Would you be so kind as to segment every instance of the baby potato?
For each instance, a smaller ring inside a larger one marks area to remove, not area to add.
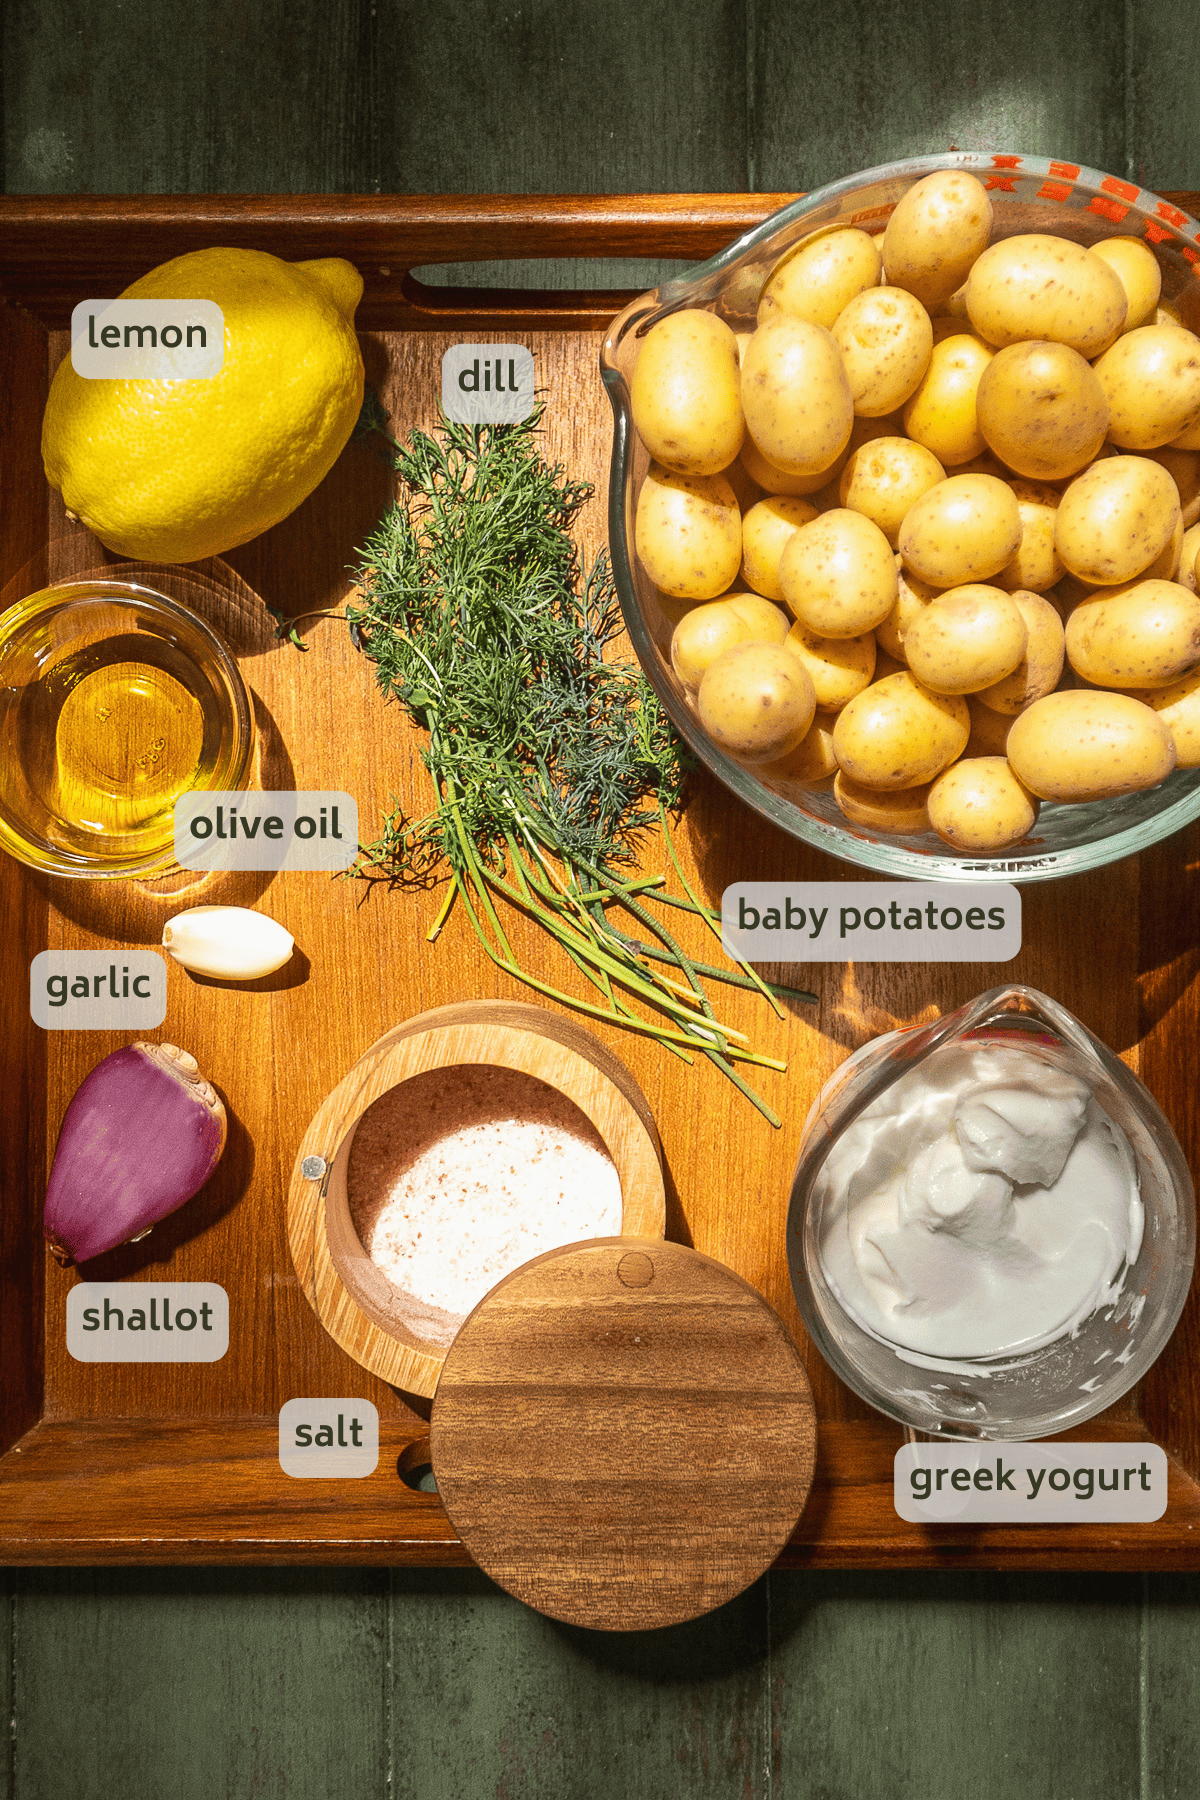
[[[1147,457],[1164,468],[1174,481],[1178,492],[1183,526],[1186,531],[1200,519],[1200,450],[1185,450],[1172,445],[1144,452]]]
[[[964,170],[946,170],[927,175],[905,192],[894,209],[884,233],[883,260],[886,282],[912,293],[930,313],[941,307],[962,284],[975,260],[988,244],[993,220],[992,207],[981,181]]]
[[[954,475],[932,488],[913,505],[902,524],[898,542],[905,567],[924,580],[945,588],[983,581],[1006,566],[1021,540],[1022,522],[1016,497],[1006,483],[989,475]]]
[[[720,472],[736,459],[745,436],[737,339],[730,326],[711,312],[686,308],[659,321],[644,337],[630,383],[630,404],[635,427],[652,457],[668,468],[687,474],[710,475]]]
[[[786,313],[830,330],[843,308],[859,293],[878,284],[881,271],[881,255],[869,235],[857,228],[840,228],[810,238],[788,254],[772,272],[762,292],[757,311],[759,325],[779,313]]]
[[[850,639],[872,630],[889,614],[897,594],[897,574],[894,553],[880,529],[861,514],[837,506],[797,529],[786,545],[778,566],[778,579],[785,602],[799,621],[821,636]]]
[[[1044,234],[1024,234],[1005,239],[984,250],[972,267],[966,281],[965,303],[973,328],[985,341],[998,347],[1033,339],[1067,344],[1085,358],[1095,358],[1116,341],[1123,327],[1127,306],[1125,290],[1114,268],[1073,240]]]
[[[724,599],[691,606],[676,625],[671,639],[670,658],[673,669],[684,686],[694,692],[707,669],[726,650],[751,639],[750,627]]]
[[[1031,832],[1039,810],[1037,801],[1012,770],[1005,755],[963,759],[942,773],[932,785],[928,797],[929,822],[939,837],[953,847],[967,854],[995,854],[1018,843]]]
[[[781,607],[755,592],[735,592],[723,597],[723,602],[732,608],[753,633],[752,641],[783,643],[791,627],[791,618]]]
[[[1148,567],[1170,541],[1180,513],[1176,484],[1164,468],[1145,457],[1117,456],[1098,461],[1073,480],[1063,495],[1055,519],[1055,548],[1067,571],[1094,586],[1116,585],[1130,580]]]
[[[892,656],[878,644],[877,640],[875,676],[875,681],[884,680],[887,676],[905,671],[907,665]]]
[[[746,351],[742,367],[742,405],[748,431],[764,457],[787,472],[809,474],[829,468],[847,444],[853,421],[853,403],[839,348],[828,330],[782,313],[756,328]]]
[[[1068,573],[1063,575],[1059,582],[1045,596],[1055,607],[1064,625],[1077,605],[1093,597],[1097,592],[1106,591],[1081,581],[1076,577]]]
[[[892,790],[917,786],[932,780],[963,752],[969,733],[969,711],[961,696],[943,696],[926,689],[908,670],[872,684],[840,710],[834,729],[834,749],[840,767],[852,780],[866,787]]]
[[[1126,294],[1127,307],[1123,333],[1154,321],[1161,290],[1161,271],[1157,258],[1145,242],[1128,235],[1104,240],[1090,246],[1092,253],[1108,263],[1118,275]]]
[[[736,576],[741,558],[741,516],[733,489],[723,475],[691,476],[675,472],[652,462],[639,494],[635,525],[635,549],[653,583],[666,594],[692,600],[711,599],[724,592]]]
[[[809,500],[796,496],[770,496],[750,508],[742,517],[742,568],[746,583],[758,593],[773,601],[783,600],[778,581],[778,565],[783,550],[795,529],[819,516],[817,509]]]
[[[679,620],[672,637],[670,655],[673,669],[686,688],[695,693],[708,667],[727,650],[747,642],[784,642],[791,624],[782,610],[759,596],[734,594],[693,608]]]
[[[911,623],[904,641],[906,660],[915,678],[937,694],[975,693],[1012,674],[1025,655],[1028,634],[1024,619],[1014,600],[1000,589],[980,583],[953,588],[932,600]]]
[[[813,686],[801,661],[783,645],[751,643],[729,649],[708,668],[700,684],[696,704],[702,724],[719,745],[741,761],[752,765],[776,761],[796,748],[806,736],[816,711]]]
[[[791,627],[786,640],[787,646],[803,663],[813,684],[817,707],[832,712],[838,710],[870,684],[875,669],[876,648],[873,634],[869,632],[854,638],[824,638],[798,622]]]
[[[1066,653],[1073,669],[1086,681],[1103,688],[1150,689],[1173,683],[1200,662],[1200,597],[1176,582],[1144,579],[1114,591],[1103,592],[1075,607],[1064,629]]]
[[[930,823],[927,810],[930,784],[926,783],[911,788],[887,790],[867,787],[855,782],[840,769],[833,783],[834,797],[841,811],[851,822],[885,834],[908,835],[926,832]]]
[[[1053,691],[1060,680],[1064,659],[1064,628],[1057,610],[1044,596],[1036,592],[1016,590],[1010,595],[1026,626],[1027,638],[1024,656],[1013,672],[978,692],[978,698],[985,706],[1005,715],[1016,715],[1035,700]]]
[[[662,625],[665,625],[668,642],[675,628],[684,617],[702,603],[665,594],[660,590],[656,590],[654,600],[660,617],[656,618],[652,610],[648,615],[657,640],[661,642],[663,635]]]
[[[875,417],[855,416],[847,449],[847,459],[866,445],[887,437],[903,436],[902,410],[898,408],[896,412]]]
[[[884,286],[868,289],[851,300],[832,327],[832,335],[840,348],[857,416],[875,418],[895,411],[910,398],[928,367],[932,348],[932,330],[927,312],[912,295],[897,287]]]
[[[734,492],[740,511],[743,515],[762,497],[759,487],[750,477],[739,455],[722,473],[723,478],[728,481]]]
[[[1096,363],[1095,372],[1107,398],[1110,412],[1109,435],[1112,441],[1124,449],[1145,450],[1167,445],[1200,419],[1200,340],[1191,332],[1177,325],[1151,325],[1122,336]]]
[[[1171,538],[1157,557],[1137,576],[1139,580],[1160,579],[1172,582],[1177,581],[1184,533],[1182,516],[1176,519]]]
[[[1176,753],[1176,767],[1187,768],[1200,766],[1200,669],[1196,669],[1165,689],[1147,691],[1141,696],[1170,730]]]
[[[1041,800],[1075,803],[1107,799],[1156,786],[1169,775],[1175,763],[1175,749],[1169,729],[1151,707],[1124,694],[1079,689],[1059,691],[1036,701],[1013,721],[1006,743],[1006,754],[1017,778]]]
[[[1053,342],[1022,342],[1000,349],[982,373],[975,400],[979,430],[999,459],[1018,474],[1039,481],[1071,477],[1096,457],[1108,432],[1108,400],[1096,374],[1084,357],[1067,345]]]
[[[945,468],[957,467],[984,452],[988,448],[977,421],[977,392],[982,375],[996,352],[979,338],[960,327],[958,331],[935,343],[925,375],[903,409],[903,427],[908,436],[931,452]]]
[[[925,582],[902,568],[898,572],[898,589],[897,598],[886,619],[875,628],[877,647],[896,659],[901,666],[906,666],[904,644],[908,629],[929,602],[936,598],[945,590]]]
[[[834,460],[829,468],[805,474],[792,474],[780,469],[765,458],[751,437],[746,435],[738,461],[752,481],[768,495],[779,496],[804,496],[812,494],[838,476],[849,452],[848,446]]]
[[[839,497],[843,506],[863,514],[882,530],[890,545],[896,549],[900,527],[911,506],[930,488],[945,478],[945,470],[930,450],[902,436],[889,436],[875,439],[853,451],[843,469],[839,482]]]
[[[1176,438],[1172,439],[1169,448],[1192,450],[1200,450],[1200,418],[1187,427]]]
[[[1188,588],[1194,594],[1200,586],[1200,522],[1189,528],[1185,533],[1182,541],[1179,571],[1177,578],[1180,584]]]
[[[961,307],[957,310],[950,310],[951,303],[947,303],[947,309],[931,319],[934,347],[947,338],[952,336],[970,333],[970,323],[965,312],[965,307]],[[962,295],[963,290],[959,289],[957,294]]]
[[[969,695],[967,699],[970,723],[970,734],[964,755],[971,758],[1004,755],[1007,737],[1013,721],[1010,715],[1000,713],[983,704],[980,695]]]
[[[790,789],[808,790],[821,785],[837,772],[837,766],[832,737],[834,716],[818,709],[808,732],[797,747],[782,758],[756,766],[756,774],[766,785],[786,798],[792,797]]]
[[[1051,486],[1026,480],[1011,480],[1008,484],[1016,497],[1022,525],[1022,534],[1016,550],[1006,565],[993,579],[994,584],[1012,593],[1018,590],[1042,593],[1059,581],[1065,570],[1054,544],[1055,519],[1061,496],[1059,490]]]

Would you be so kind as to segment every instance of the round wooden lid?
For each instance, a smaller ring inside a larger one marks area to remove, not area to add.
[[[447,1355],[432,1409],[431,1454],[440,1496],[459,1537],[481,1567],[504,1589],[551,1617],[608,1631],[661,1626],[698,1616],[738,1594],[768,1567],[788,1539],[803,1509],[814,1474],[816,1429],[810,1386],[795,1345],[779,1317],[750,1285],[722,1264],[676,1243],[609,1237],[571,1246],[530,1261],[498,1284],[465,1321]]]

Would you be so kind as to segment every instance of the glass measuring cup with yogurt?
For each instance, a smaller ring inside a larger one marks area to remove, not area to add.
[[[996,989],[930,1028],[889,1034],[858,1051],[818,1096],[805,1130],[792,1194],[787,1243],[794,1287],[806,1327],[837,1374],[873,1405],[917,1430],[947,1434],[1017,1439],[1047,1435],[1101,1411],[1136,1381],[1163,1347],[1183,1307],[1195,1257],[1195,1212],[1191,1181],[1177,1142],[1146,1088],[1062,1007],[1029,988]]]

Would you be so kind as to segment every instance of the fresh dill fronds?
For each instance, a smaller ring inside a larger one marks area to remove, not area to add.
[[[608,560],[602,551],[583,580],[571,529],[592,490],[542,459],[539,449],[542,407],[513,427],[443,423],[438,436],[418,431],[393,453],[401,496],[361,549],[355,598],[345,611],[356,644],[374,665],[380,689],[429,735],[423,758],[434,792],[430,812],[411,819],[395,804],[376,842],[364,847],[353,872],[367,878],[426,883],[448,867],[452,887],[429,935],[435,938],[457,897],[491,959],[543,994],[624,1028],[651,1034],[678,1055],[698,1051],[713,1059],[775,1125],[776,1117],[735,1072],[735,1059],[783,1067],[748,1050],[741,1034],[717,1021],[701,978],[723,973],[692,962],[646,906],[656,883],[627,877],[639,837],[678,809],[689,761],[641,668],[612,654],[623,625]],[[526,913],[548,930],[597,991],[594,1003],[565,995],[517,965],[497,908],[500,904]],[[663,1016],[648,1022],[632,1009],[631,998],[648,1004]],[[637,937],[622,932],[610,914],[625,914],[636,923]],[[766,987],[745,967],[734,982]],[[671,903],[704,913],[692,894]]]

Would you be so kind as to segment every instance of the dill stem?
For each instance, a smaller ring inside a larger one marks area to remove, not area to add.
[[[623,894],[639,892],[660,888],[665,883],[665,877],[660,875],[641,878],[627,883],[613,882],[611,887],[582,892],[577,896],[582,903],[606,905],[617,903]]]
[[[530,974],[513,960],[502,956],[488,940],[477,918],[468,893],[464,889],[462,899],[481,945],[492,962],[523,983],[566,1007],[580,1011],[609,1024],[614,1022],[610,1012],[587,1001],[564,993]],[[631,1013],[621,1026],[654,1038],[664,1044],[678,1044],[710,1054],[713,1048],[712,1043],[672,1031],[658,1022],[643,1020]],[[742,1061],[762,1063],[767,1060],[731,1047],[727,1055]],[[787,1066],[774,1060],[765,1065],[782,1070]]]
[[[634,968],[638,968],[636,957],[647,953],[647,947],[616,933],[604,920],[603,934],[589,912],[584,911],[582,915],[586,921],[595,940],[614,954],[631,963]],[[656,975],[651,969],[640,971],[656,985],[664,985],[694,1007],[702,1004],[694,989],[663,975]],[[529,874],[539,894],[553,906],[559,904],[553,890],[540,883],[531,869]],[[676,958],[666,953],[649,952],[658,960],[677,965]],[[572,894],[570,898],[582,901],[585,896]],[[544,867],[548,867],[544,857],[539,854],[539,860]]]
[[[700,911],[724,950],[722,934],[713,917],[702,905],[691,887],[674,846],[665,809],[659,796],[659,815],[664,839],[670,859],[688,896]],[[768,1001],[779,1019],[784,1017],[783,1009],[767,986],[751,967],[740,959],[734,959],[743,972]]]
[[[636,964],[621,961],[560,917],[556,917],[537,896],[526,898],[493,870],[479,864],[484,884],[502,894],[514,905],[529,913],[565,947],[569,943],[597,967],[603,967],[616,980],[662,1010],[680,1019],[691,1021],[695,1013],[665,989],[666,983],[651,972],[639,972]],[[744,1044],[747,1040],[745,1034],[716,1020],[704,1001],[705,1019],[722,1039],[735,1038]],[[496,918],[489,899],[486,904],[490,917]]]
[[[450,883],[446,897],[433,924],[426,935],[426,941],[431,942],[435,941],[448,919],[458,892],[458,877],[453,877]]]

